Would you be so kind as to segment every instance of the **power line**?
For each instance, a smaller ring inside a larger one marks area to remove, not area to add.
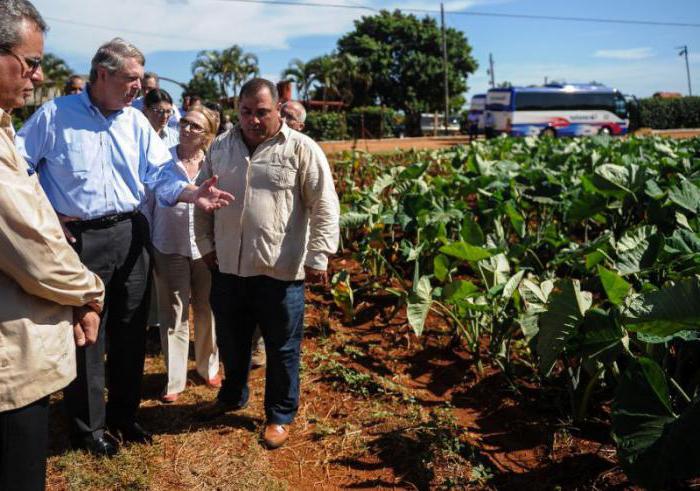
[[[659,21],[626,19],[564,16],[532,15],[469,11],[446,11],[445,14],[455,15],[521,19],[532,20],[542,20],[576,22],[605,23],[657,26],[684,27],[691,27],[700,28],[700,23],[690,23]],[[296,2],[289,0],[215,0],[220,2],[237,3],[264,4],[309,7],[320,7],[370,11],[378,13],[379,9],[369,6],[354,4],[338,4],[309,1]],[[399,8],[398,10],[410,12],[440,15],[440,10],[411,8]]]

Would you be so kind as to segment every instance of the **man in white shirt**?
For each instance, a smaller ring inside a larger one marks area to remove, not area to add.
[[[249,394],[247,384],[251,355],[251,341],[255,327],[259,325],[265,341],[267,357],[265,403],[266,421],[264,440],[270,449],[284,445],[288,437],[288,426],[293,420],[298,409],[300,345],[303,336],[304,280],[326,284],[328,257],[337,250],[339,235],[339,205],[329,164],[320,147],[308,137],[289,128],[281,117],[277,89],[269,80],[257,78],[249,81],[241,89],[239,100],[239,126],[215,139],[197,181],[203,181],[211,175],[218,175],[221,189],[232,192],[239,198],[229,207],[208,215],[195,212],[195,232],[199,249],[207,263],[214,271],[212,278],[211,303],[215,317],[217,338],[226,376],[216,402],[201,415],[209,418],[246,406]]]

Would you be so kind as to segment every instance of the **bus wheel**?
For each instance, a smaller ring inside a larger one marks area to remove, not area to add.
[[[551,127],[547,127],[541,132],[540,136],[543,137],[555,138],[556,137],[556,133],[555,129]]]
[[[599,130],[598,134],[601,135],[611,135],[611,131],[609,127],[603,127]]]

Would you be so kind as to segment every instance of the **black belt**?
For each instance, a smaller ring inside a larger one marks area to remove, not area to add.
[[[68,226],[76,227],[80,229],[99,228],[106,228],[121,222],[135,217],[141,214],[138,210],[129,212],[113,214],[93,219],[77,221],[67,222]]]

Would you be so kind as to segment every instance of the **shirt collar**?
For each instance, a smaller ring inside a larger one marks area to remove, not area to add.
[[[7,135],[13,140],[15,132],[12,123],[12,119],[11,114],[7,113],[0,107],[0,129],[6,132]]]
[[[82,91],[78,96],[79,99],[83,105],[83,106],[97,114],[103,115],[102,114],[101,110],[94,104],[90,98],[89,93],[91,89],[91,85],[89,83],[85,85],[85,90]],[[110,116],[113,116],[122,112],[123,112],[123,109],[111,113]]]

